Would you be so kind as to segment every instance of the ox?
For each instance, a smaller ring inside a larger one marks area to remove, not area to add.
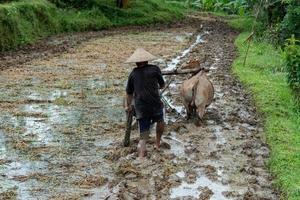
[[[184,106],[185,106],[187,114],[187,118],[190,119],[192,115],[196,113],[200,120],[202,119],[205,113],[205,108],[210,105],[213,100],[214,94],[214,88],[212,84],[208,79],[206,75],[204,70],[202,70],[187,80],[184,81],[180,89],[180,93],[182,97]]]

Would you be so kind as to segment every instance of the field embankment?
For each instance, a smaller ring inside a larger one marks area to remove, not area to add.
[[[277,186],[281,188],[282,192],[282,198],[285,199],[295,200],[300,198],[300,156],[300,115],[295,106],[292,92],[286,80],[286,72],[282,67],[283,63],[280,51],[270,44],[263,42],[252,42],[248,54],[245,66],[243,64],[247,48],[247,44],[246,40],[251,33],[246,27],[251,27],[251,19],[241,20],[234,19],[230,21],[231,25],[244,31],[238,37],[235,42],[239,52],[239,56],[235,61],[233,65],[233,71],[248,88],[252,93],[254,97],[256,105],[264,117],[265,122],[264,129],[266,137],[266,141],[269,145],[271,150],[271,157],[269,163],[269,167],[275,178]]]
[[[99,30],[114,26],[133,25],[144,25],[159,22],[167,22],[179,18],[183,16],[184,9],[177,4],[169,3],[159,0],[152,0],[144,1],[132,0],[131,3],[127,9],[120,9],[115,6],[115,1],[101,0],[92,1],[93,3],[88,7],[84,7],[80,9],[67,7],[63,8],[59,8],[54,4],[46,0],[37,0],[33,1],[27,0],[23,0],[19,1],[11,1],[4,3],[0,3],[0,51],[7,50],[25,44],[31,43],[41,38],[51,35],[63,32],[97,30]]]

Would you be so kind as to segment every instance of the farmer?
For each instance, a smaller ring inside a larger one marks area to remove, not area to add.
[[[129,76],[127,84],[126,91],[127,105],[125,105],[126,112],[130,112],[132,109],[132,102],[134,98],[134,106],[139,126],[140,138],[138,145],[138,156],[141,158],[145,156],[146,150],[146,142],[149,138],[150,131],[150,127],[153,123],[157,122],[156,129],[156,140],[155,145],[156,149],[160,149],[160,143],[164,128],[163,104],[160,98],[159,89],[164,88],[165,84],[164,80],[162,76],[160,68],[157,66],[148,64],[148,60],[149,61],[156,59],[156,57],[148,52],[142,48],[138,48],[127,60],[126,63],[136,63],[137,67],[133,69]]]

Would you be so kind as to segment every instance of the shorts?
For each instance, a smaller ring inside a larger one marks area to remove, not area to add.
[[[146,117],[139,119],[138,120],[139,126],[139,130],[141,138],[147,139],[148,138],[150,133],[150,129],[151,125],[157,122],[163,122],[164,120],[163,116],[163,112],[161,113],[150,117]]]

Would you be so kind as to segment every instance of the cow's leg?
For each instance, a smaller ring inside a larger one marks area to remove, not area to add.
[[[203,117],[205,113],[205,104],[203,103],[197,107],[197,114],[199,119],[202,120]]]
[[[192,109],[192,115],[194,119],[197,115],[197,110],[196,106],[193,106]]]
[[[195,117],[194,124],[197,126],[201,126],[201,125],[203,121],[203,117],[205,109],[205,105],[204,107],[204,109],[202,105],[201,106],[195,107],[194,116]]]
[[[189,120],[191,116],[191,111],[189,103],[187,103],[184,99],[183,103],[186,110],[187,116],[187,120]]]
[[[195,110],[195,106],[193,105],[189,105],[189,118],[187,119],[193,119],[194,117]]]

